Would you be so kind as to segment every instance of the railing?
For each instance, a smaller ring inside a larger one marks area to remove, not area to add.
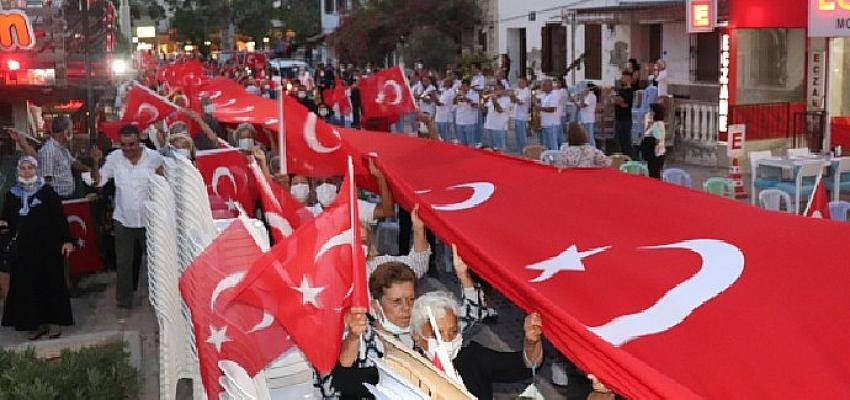
[[[795,115],[805,110],[805,105],[801,103],[784,103],[738,105],[730,106],[729,124],[746,124],[746,140],[754,140],[791,138],[803,132],[795,132],[796,128],[804,124],[795,123]]]
[[[719,107],[717,103],[676,99],[675,104],[675,133],[676,137],[675,150],[676,157],[682,161],[700,164],[716,165],[718,158],[717,153],[718,131],[718,111]]]

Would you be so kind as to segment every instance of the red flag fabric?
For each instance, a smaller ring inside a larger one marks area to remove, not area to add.
[[[129,87],[124,112],[120,120],[112,122],[101,122],[98,127],[102,131],[109,136],[112,140],[117,142],[119,139],[119,130],[121,126],[129,124],[135,125],[140,130],[146,129],[148,126],[165,118],[179,109],[179,107],[145,87],[135,83]]]
[[[365,79],[360,81],[359,85],[364,117],[393,117],[403,113],[415,111],[416,105],[404,72],[400,66],[379,71]]]
[[[342,116],[350,114],[352,110],[350,102],[346,93],[346,87],[341,78],[338,75],[335,79],[335,84],[333,89],[324,89],[323,98],[325,103],[331,106],[337,106],[341,115]]]
[[[275,246],[254,263],[242,282],[231,293],[229,299],[235,303],[243,302],[269,311],[284,325],[294,341],[318,371],[325,374],[333,368],[339,355],[343,330],[343,316],[350,306],[366,306],[367,302],[365,275],[365,261],[359,241],[359,227],[352,224],[352,213],[357,211],[349,192],[352,177],[348,177],[344,183],[334,205],[325,211],[310,224],[304,226]],[[355,257],[359,257],[359,263],[351,262]]]
[[[191,59],[191,60],[173,63],[163,66],[158,72],[157,76],[158,80],[166,82],[170,88],[175,89],[188,87],[199,84],[204,80],[205,76],[203,70],[203,65],[198,59]]]
[[[95,272],[101,269],[101,262],[98,250],[95,228],[95,223],[92,219],[90,210],[91,202],[87,199],[71,200],[63,201],[63,209],[68,222],[70,231],[75,240],[76,249],[71,254],[69,258],[70,270],[71,274],[79,274]]]
[[[815,188],[810,199],[807,207],[804,213],[804,216],[816,218],[831,219],[831,214],[829,210],[829,198],[823,181],[822,176],[818,176]]]
[[[233,289],[244,277],[252,262],[259,258],[262,252],[241,220],[237,219],[216,238],[195,260],[182,275],[179,282],[181,295],[191,311],[192,322],[203,384],[209,398],[219,398],[222,389],[218,381],[222,374],[218,362],[233,361],[240,365],[251,377],[293,345],[287,333],[271,314],[261,309],[238,303],[226,304],[222,296]]]
[[[255,206],[258,196],[256,186],[249,170],[247,157],[239,150],[234,148],[199,151],[196,154],[195,164],[202,176],[207,187],[214,217],[219,218],[231,218],[239,215],[235,202],[238,202],[248,215],[253,215]]]
[[[250,168],[258,190],[258,194],[263,208],[263,212],[266,222],[269,227],[275,243],[280,242],[305,223],[310,223],[314,218],[311,212],[274,181],[269,181],[256,164],[251,164]]]
[[[843,321],[850,321],[850,263],[850,248],[844,242],[850,233],[849,225],[831,221],[820,221],[762,210],[745,204],[610,169],[569,169],[564,171],[509,156],[437,142],[380,133],[343,131],[343,139],[354,154],[378,153],[376,163],[393,185],[395,199],[405,208],[420,203],[419,214],[440,239],[457,244],[461,256],[482,277],[525,310],[541,312],[545,335],[570,359],[627,398],[699,399],[808,398],[814,393],[850,394],[850,350]]]

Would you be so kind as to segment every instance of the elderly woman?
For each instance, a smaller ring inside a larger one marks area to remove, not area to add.
[[[524,323],[525,338],[523,351],[513,352],[500,352],[487,348],[476,342],[472,342],[462,348],[463,339],[458,324],[458,310],[456,301],[451,293],[443,291],[429,292],[415,300],[411,313],[410,324],[416,349],[425,357],[436,362],[438,345],[443,347],[467,390],[479,399],[486,400],[493,398],[493,382],[516,382],[532,377],[532,368],[537,368],[542,364],[543,356],[541,337],[542,319],[536,312],[526,316]],[[429,310],[433,315],[436,327],[429,321]],[[442,343],[438,342],[435,331],[439,331]]]
[[[579,124],[574,122],[569,124],[567,136],[568,147],[561,152],[561,161],[558,166],[571,167],[591,167],[606,166],[610,165],[611,161],[602,151],[593,146],[588,143],[587,134],[584,128]]]
[[[73,319],[68,289],[66,285],[63,259],[74,250],[73,242],[59,196],[51,187],[43,182],[36,174],[38,163],[34,157],[24,156],[17,163],[17,183],[6,194],[0,224],[9,228],[11,241],[4,245],[4,252],[10,268],[10,287],[2,319],[2,326],[12,326],[21,331],[30,331],[29,340],[36,340],[47,334],[50,338],[60,337],[62,331],[50,325],[73,325]]]

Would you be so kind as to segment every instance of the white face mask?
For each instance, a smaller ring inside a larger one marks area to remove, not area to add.
[[[303,99],[306,98],[306,93],[304,92],[300,92],[300,90],[297,94],[297,96],[299,99]]]
[[[174,154],[183,157],[187,159],[191,159],[191,154],[189,149],[178,148],[174,148],[173,150]]]
[[[443,346],[450,359],[454,360],[462,347],[462,343],[463,341],[462,336],[459,332],[452,341],[448,342],[443,342]],[[434,338],[428,338],[427,344],[428,348],[425,352],[427,356],[430,360],[434,360],[436,357],[436,350],[438,346],[438,341]]]
[[[36,183],[37,181],[37,176],[33,176],[28,178],[20,176],[17,177],[18,182],[24,185],[32,185]]]
[[[250,138],[242,138],[238,140],[238,145],[239,149],[243,150],[247,150],[251,149],[252,146],[254,146],[254,140]]]
[[[309,195],[309,185],[305,183],[300,183],[290,186],[290,192],[293,197],[300,202],[303,203],[306,201]]]
[[[381,312],[381,318],[380,323],[384,330],[396,336],[410,336],[410,327],[402,327],[397,325],[393,323],[387,318],[385,313],[379,302],[376,302]],[[362,246],[367,247],[366,244]]]
[[[214,104],[203,105],[203,112],[208,114],[212,114],[214,112],[215,108]]]
[[[333,201],[337,195],[336,190],[336,186],[332,184],[326,183],[321,183],[316,189],[317,200],[324,207],[328,207]]]

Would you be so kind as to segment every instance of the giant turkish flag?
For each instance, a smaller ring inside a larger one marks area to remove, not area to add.
[[[570,359],[628,398],[803,399],[813,395],[840,398],[850,394],[850,342],[846,341],[850,314],[850,245],[850,225],[762,210],[743,203],[611,169],[570,169],[562,171],[522,159],[459,146],[389,134],[342,131],[348,151],[358,154],[378,153],[376,163],[393,185],[396,200],[407,208],[421,203],[419,214],[437,236],[457,245],[461,255],[477,273],[524,309],[542,313],[544,334]]]

